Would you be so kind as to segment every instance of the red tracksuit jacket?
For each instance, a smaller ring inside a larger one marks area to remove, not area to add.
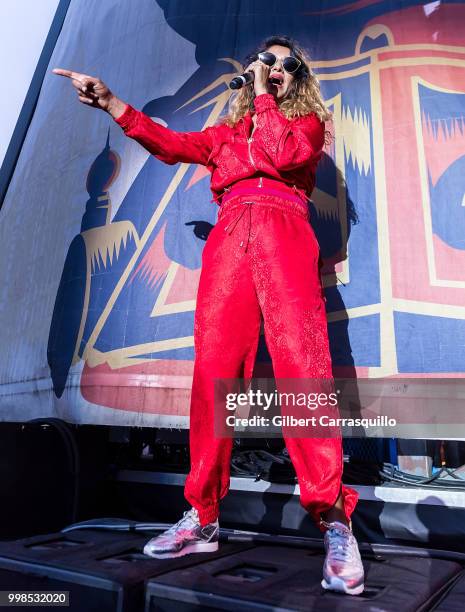
[[[280,111],[273,95],[266,93],[255,97],[254,104],[257,115],[256,127],[250,139],[253,126],[251,111],[232,128],[223,124],[208,127],[200,132],[176,132],[153,121],[150,117],[128,105],[122,115],[115,120],[123,129],[126,135],[134,139],[160,160],[168,164],[174,164],[178,162],[195,163],[205,165],[211,173],[211,191],[217,204],[226,187],[241,179],[262,176],[280,180],[296,187],[304,196],[309,197],[314,188],[316,167],[321,156],[324,143],[325,124],[314,113],[288,120]]]

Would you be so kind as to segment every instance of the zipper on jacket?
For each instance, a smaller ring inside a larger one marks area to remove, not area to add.
[[[251,148],[250,146],[253,141],[253,137],[251,137],[247,139],[248,145],[248,150],[250,161],[256,171],[257,169],[251,153]]]

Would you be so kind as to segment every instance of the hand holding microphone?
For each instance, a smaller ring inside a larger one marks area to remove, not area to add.
[[[268,92],[267,83],[268,85],[268,79],[271,67],[274,63],[274,60],[269,60],[271,65],[268,65],[263,61],[257,59],[248,66],[242,75],[236,77],[230,82],[229,87],[232,89],[239,89],[245,86],[253,83],[254,85],[255,94],[258,95]]]

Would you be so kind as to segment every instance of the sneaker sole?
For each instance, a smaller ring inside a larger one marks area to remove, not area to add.
[[[324,579],[322,580],[321,585],[324,589],[343,593],[351,595],[358,595],[362,593],[364,589],[364,583],[352,588],[347,587],[343,580],[336,577],[332,577],[331,582],[328,582]]]
[[[197,553],[201,553],[216,552],[219,547],[218,542],[209,542],[211,543],[198,542],[198,543],[187,545],[180,550],[175,552],[159,553],[152,553],[147,546],[144,547],[143,552],[144,554],[153,558],[160,559],[168,559],[181,557],[190,554]]]

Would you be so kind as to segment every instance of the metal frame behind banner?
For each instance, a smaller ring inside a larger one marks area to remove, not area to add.
[[[1,208],[11,180],[31,121],[33,116],[43,81],[53,52],[64,22],[71,0],[60,0],[39,59],[24,102],[0,170],[0,210]]]

